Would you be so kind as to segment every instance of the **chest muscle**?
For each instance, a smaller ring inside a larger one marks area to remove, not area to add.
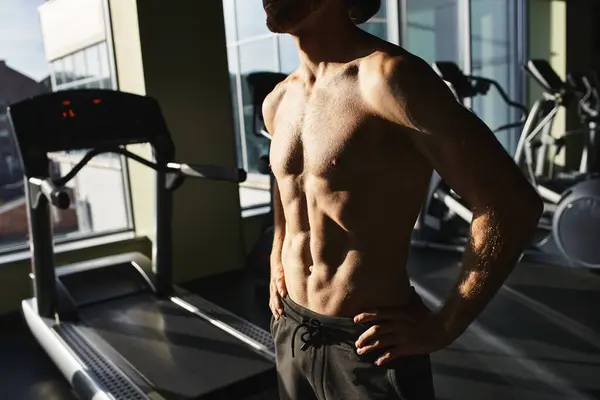
[[[347,171],[355,169],[360,165],[361,156],[370,151],[377,143],[377,133],[368,127],[373,124],[361,104],[348,92],[317,92],[309,99],[291,96],[283,99],[276,117],[275,130],[271,147],[271,166],[276,176],[309,175],[320,177],[329,177],[339,171]]]

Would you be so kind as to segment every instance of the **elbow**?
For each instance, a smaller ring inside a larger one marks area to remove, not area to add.
[[[510,200],[503,202],[502,209],[505,216],[515,223],[513,224],[527,230],[536,228],[544,211],[544,202],[538,193],[530,186],[529,186],[523,190],[513,192],[513,196]]]
[[[536,225],[539,221],[544,211],[544,203],[542,198],[534,188],[530,186],[527,191],[523,194],[521,202],[523,206],[523,210],[526,218],[533,220]]]

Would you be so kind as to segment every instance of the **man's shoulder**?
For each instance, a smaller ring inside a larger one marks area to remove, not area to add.
[[[431,108],[434,103],[436,108],[455,101],[447,86],[426,61],[419,57],[399,47],[392,47],[383,51],[375,52],[365,60],[361,68],[361,88],[362,96],[375,114],[392,121],[406,126],[413,127],[419,125],[417,120],[424,118],[429,118]]]
[[[398,46],[391,45],[375,51],[361,62],[361,78],[370,83],[366,87],[379,92],[396,91],[404,89],[408,89],[418,83],[422,83],[437,78],[428,63],[421,58]]]

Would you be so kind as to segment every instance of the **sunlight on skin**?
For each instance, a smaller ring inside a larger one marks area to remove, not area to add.
[[[484,273],[480,271],[472,271],[468,273],[467,278],[464,278],[459,288],[461,295],[464,299],[468,299],[472,297],[477,293],[478,289],[481,285],[481,283]]]
[[[489,272],[479,267],[482,265],[489,264],[496,255],[499,246],[499,238],[498,225],[492,213],[488,212],[484,212],[473,219],[471,229],[471,237],[469,243],[470,250],[479,257],[479,265],[476,270],[468,271],[462,279],[459,289],[461,296],[465,299],[470,299],[476,295],[486,279]]]

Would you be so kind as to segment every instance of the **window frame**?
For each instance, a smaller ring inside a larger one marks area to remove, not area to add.
[[[510,86],[504,88],[514,101],[525,104],[527,100],[527,83],[526,73],[519,66],[526,62],[528,52],[527,45],[527,2],[519,0],[507,0],[507,6],[509,10],[509,15],[514,15],[509,21],[511,34],[507,39],[513,41],[517,52],[513,58],[517,61],[510,66],[510,74],[515,77]],[[472,73],[473,49],[473,41],[472,28],[473,24],[472,15],[473,0],[457,0],[459,35],[459,51],[463,56],[461,68],[467,75]],[[398,4],[398,15],[400,39],[399,43],[405,46],[405,39],[408,34],[408,2],[417,0],[388,0],[388,8],[391,1]],[[509,137],[507,151],[512,155],[516,149],[518,138]],[[514,116],[514,120],[518,120],[519,114],[517,110],[511,110],[511,117]],[[465,106],[472,107],[472,99],[465,99]]]
[[[121,235],[135,232],[135,223],[132,206],[132,197],[127,159],[121,155],[119,160],[121,175],[121,188],[123,192],[126,220],[123,227],[99,232],[88,232],[82,233],[78,231],[65,235],[55,236],[55,245],[62,246],[90,240],[95,241],[110,241],[111,237],[117,237]],[[107,77],[88,78],[66,83],[58,83],[56,79],[56,72],[53,63],[58,60],[64,64],[64,58],[69,57],[74,58],[74,54],[85,51],[89,48],[104,43],[106,44],[109,77],[112,90],[118,90],[118,84],[114,45],[109,5],[107,0],[103,0],[103,4],[105,19],[105,28],[106,36],[104,40],[89,44],[84,47],[63,55],[57,60],[47,60],[52,91],[68,89],[92,82],[101,81]],[[29,250],[30,245],[28,236],[24,241],[4,245],[0,242],[0,258],[5,258]],[[88,62],[84,53],[84,62]],[[64,69],[59,72],[64,74]]]
[[[112,230],[96,233],[94,232],[69,235],[73,241],[81,240],[91,237],[95,238],[112,235],[135,230],[132,207],[132,194],[130,189],[129,180],[128,162],[125,156],[118,156],[121,174],[121,184],[125,201],[126,222],[124,227]],[[113,48],[111,37],[107,35],[106,39],[90,44],[71,53],[63,55],[60,59],[50,61],[51,66],[55,61],[60,61],[67,57],[75,58],[75,54],[80,53],[84,54],[90,48],[104,44],[107,54],[108,71],[111,87],[104,89],[118,90],[114,57],[114,46]],[[103,82],[107,77],[103,75],[96,77],[86,78],[56,85],[54,77],[54,69],[51,68],[53,78],[52,91],[66,90],[76,88],[90,83],[99,82]],[[104,168],[100,166],[94,166],[94,162],[92,159],[88,165],[92,168]],[[60,236],[55,240],[59,243],[63,243]],[[99,57],[99,61],[103,61],[102,57]]]

